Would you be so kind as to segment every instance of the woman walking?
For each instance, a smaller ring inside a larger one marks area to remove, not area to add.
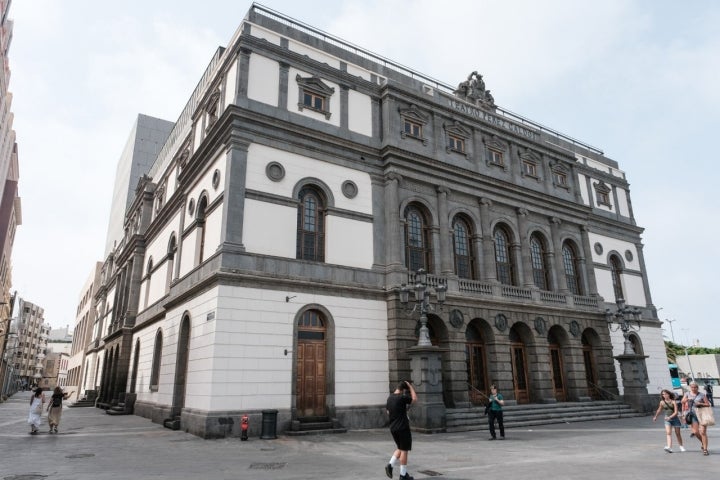
[[[38,386],[34,391],[30,399],[30,407],[28,419],[28,424],[30,424],[31,428],[30,434],[37,434],[40,426],[43,407],[45,400],[42,388]]]
[[[708,448],[707,426],[699,424],[697,413],[697,408],[709,408],[710,405],[704,392],[700,392],[696,381],[690,382],[690,391],[685,393],[683,400],[683,410],[689,412],[687,415],[687,422],[691,425],[692,431],[691,436],[695,436],[701,443],[701,449],[704,455],[709,455]]]
[[[674,428],[680,451],[685,452],[686,450],[683,445],[683,442],[680,430],[681,426],[678,409],[674,393],[666,389],[661,391],[661,398],[657,409],[653,418],[654,422],[662,411],[664,415],[664,422],[666,434],[666,445],[664,448],[667,453],[672,453],[672,430]]]
[[[61,419],[62,411],[62,402],[68,398],[73,392],[63,393],[61,387],[57,386],[54,391],[48,406],[47,411],[48,411],[49,433],[58,433],[58,427]]]

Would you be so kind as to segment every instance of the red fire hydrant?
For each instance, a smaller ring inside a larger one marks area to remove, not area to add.
[[[245,441],[248,440],[248,434],[249,420],[248,415],[244,414],[241,418],[241,441]]]

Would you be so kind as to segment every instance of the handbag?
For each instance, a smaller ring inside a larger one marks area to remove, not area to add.
[[[698,419],[699,424],[703,426],[711,426],[715,425],[715,421],[713,413],[712,408],[708,407],[696,408],[696,415]]]

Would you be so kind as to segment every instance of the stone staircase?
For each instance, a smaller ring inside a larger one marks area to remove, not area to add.
[[[85,395],[80,399],[71,403],[67,403],[69,408],[85,407],[94,407],[97,399],[98,394],[97,390],[86,390]]]
[[[328,417],[305,417],[292,422],[291,429],[284,432],[287,436],[320,435],[329,434],[346,433],[347,429],[341,425],[337,420],[331,419]]]
[[[569,402],[542,404],[506,405],[503,409],[504,424],[505,428],[513,428],[562,423],[613,419],[643,416],[643,414],[618,401],[590,401],[588,402]],[[484,413],[483,405],[465,408],[447,409],[446,424],[446,432],[454,432],[484,430],[488,430],[488,418]]]

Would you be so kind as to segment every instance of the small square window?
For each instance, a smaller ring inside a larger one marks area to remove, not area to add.
[[[412,136],[418,138],[422,138],[422,125],[407,119],[404,119],[404,131],[407,135]]]
[[[553,179],[555,184],[559,186],[566,187],[568,184],[567,180],[567,176],[565,173],[554,171],[553,174]]]
[[[535,163],[528,161],[523,161],[523,171],[525,175],[537,178],[537,166]]]
[[[454,151],[460,152],[461,153],[465,153],[465,143],[464,139],[454,135],[449,135],[449,148]]]
[[[502,166],[504,165],[503,154],[502,152],[493,149],[489,149],[488,152],[489,158],[489,162],[496,165]]]
[[[326,110],[325,107],[326,100],[324,96],[318,94],[304,89],[303,94],[303,104],[307,107],[319,111],[323,112]]]
[[[599,191],[597,193],[597,198],[598,204],[602,205],[606,205],[608,206],[610,205],[610,201],[609,196],[607,192],[603,192]]]

